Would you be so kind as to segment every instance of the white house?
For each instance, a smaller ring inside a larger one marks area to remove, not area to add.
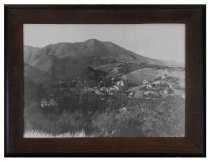
[[[125,81],[122,80],[118,81],[114,84],[116,84],[116,86],[124,87],[124,82]]]
[[[148,81],[147,80],[143,80],[143,85],[147,85],[148,83]]]
[[[53,99],[49,99],[48,101],[45,99],[43,99],[40,104],[40,105],[43,109],[45,107],[56,106],[57,105],[56,101]]]

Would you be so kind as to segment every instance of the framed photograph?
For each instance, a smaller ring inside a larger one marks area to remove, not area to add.
[[[152,156],[206,156],[206,145],[205,124],[206,115],[205,104],[206,96],[205,92],[206,22],[206,5],[201,5],[5,5],[5,156]]]

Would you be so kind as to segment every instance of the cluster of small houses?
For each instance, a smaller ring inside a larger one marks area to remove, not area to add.
[[[125,85],[125,81],[124,80],[120,80],[116,82],[115,85],[114,85],[110,87],[101,87],[100,90],[103,94],[113,95],[115,94],[119,94],[119,92],[123,95],[129,97],[135,97],[135,94],[138,93],[138,97],[150,97],[148,96],[156,97],[166,95],[172,93],[174,88],[173,89],[174,84],[168,84],[167,82],[159,80],[151,82],[147,81],[148,80],[143,80],[143,83],[139,85],[133,89],[132,88],[124,91],[121,90],[124,89]],[[155,92],[156,87],[161,86],[159,85],[164,85],[164,88],[160,91],[162,92],[156,91]],[[141,96],[140,94],[141,92]]]
[[[50,100],[44,99],[43,99],[40,104],[40,105],[42,108],[46,107],[57,106],[57,102],[53,99],[48,99]]]
[[[99,88],[99,91],[104,94],[112,95],[117,93],[123,89],[125,85],[124,80],[120,80],[116,82],[115,83],[113,86],[107,87],[103,86]],[[102,81],[99,83],[103,85],[103,81]],[[114,78],[111,78],[111,80],[114,80]]]
[[[132,97],[141,98],[145,98],[149,99],[151,97],[161,97],[165,95],[165,96],[169,94],[173,93],[174,89],[174,84],[170,84],[165,81],[161,80],[157,80],[152,82],[146,81],[148,80],[143,80],[142,84],[139,85],[133,88],[126,90],[125,86],[125,81],[123,80],[124,79],[116,81],[111,87],[101,86],[105,84],[104,83],[103,81],[100,81],[100,87],[90,88],[87,87],[83,89],[89,92],[95,93],[97,95],[117,95],[115,94],[121,95],[132,98]],[[53,99],[43,99],[40,104],[42,106],[40,107],[45,107],[56,106],[57,104],[55,100]],[[161,84],[163,88],[161,90],[157,88],[161,86]],[[115,78],[111,78],[111,81],[115,82],[114,81]],[[62,85],[62,82],[58,82],[61,83]]]

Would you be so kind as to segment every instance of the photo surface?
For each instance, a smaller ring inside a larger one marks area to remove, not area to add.
[[[24,138],[52,138],[85,137],[185,137],[185,24],[24,24],[24,55]]]

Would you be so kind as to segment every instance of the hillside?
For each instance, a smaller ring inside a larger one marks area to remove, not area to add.
[[[41,70],[53,75],[54,77],[59,78],[75,78],[83,74],[84,70],[89,66],[96,67],[112,63],[137,63],[137,64],[141,63],[150,64],[154,65],[167,66],[171,65],[171,62],[167,62],[146,57],[142,56],[128,50],[110,42],[103,42],[95,39],[91,39],[84,42],[68,43],[64,43],[52,44],[42,48],[37,48],[26,46],[24,49],[24,62]]]
[[[24,76],[27,78],[31,78],[29,79],[35,83],[43,83],[49,81],[53,79],[53,77],[47,73],[41,70],[37,69],[37,68],[25,63],[24,64]]]
[[[44,136],[61,137],[67,137],[82,135],[80,136],[93,137],[183,137],[185,128],[185,70],[182,64],[171,61],[163,61],[142,56],[117,45],[111,42],[104,42],[94,39],[83,42],[52,44],[42,48],[24,46],[24,98],[25,106],[24,113],[25,135],[36,133]]]

